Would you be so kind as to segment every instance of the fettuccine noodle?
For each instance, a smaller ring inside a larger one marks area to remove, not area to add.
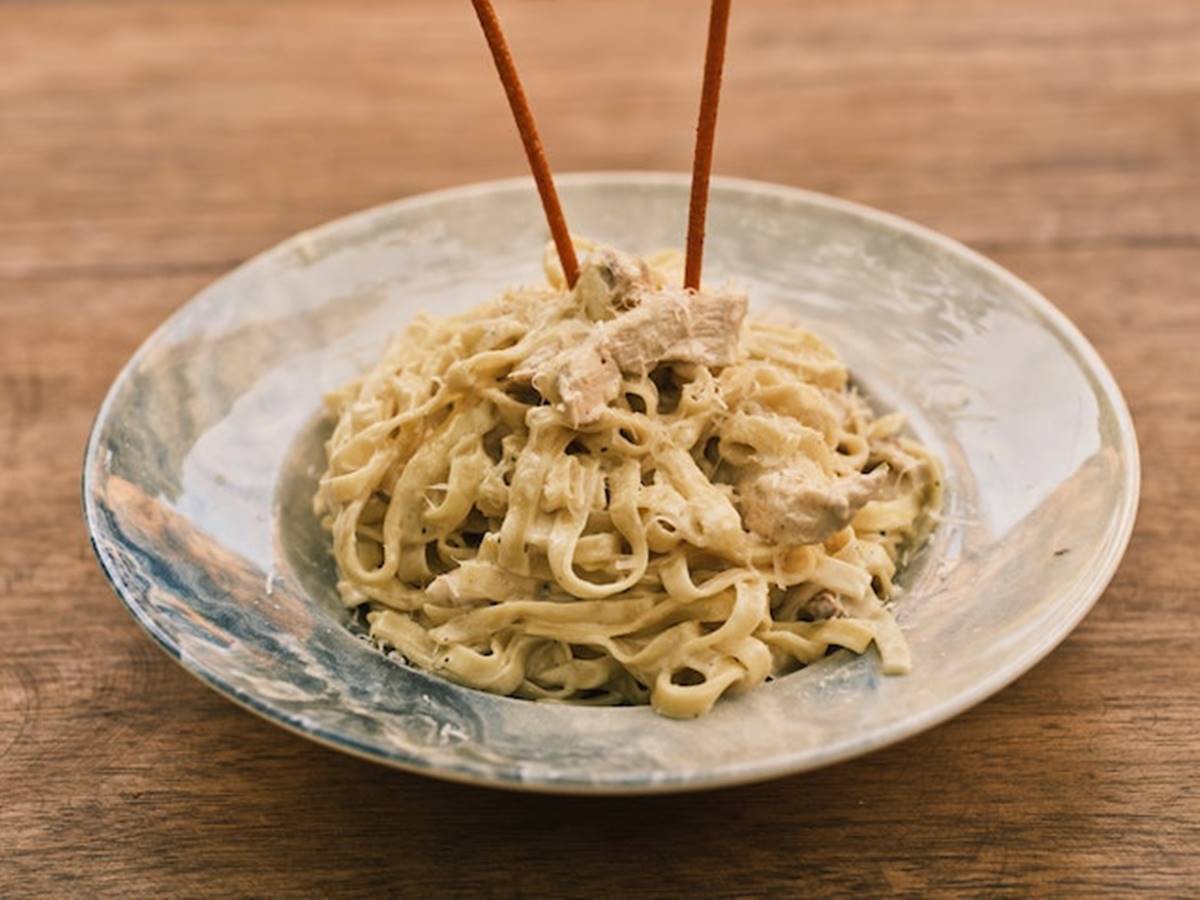
[[[467,314],[443,319],[419,318],[395,339],[375,369],[328,399],[337,422],[327,446],[328,465],[314,503],[333,536],[341,597],[348,606],[366,605],[371,638],[423,669],[482,690],[530,698],[603,704],[646,703],[674,718],[702,715],[724,692],[742,691],[821,658],[833,646],[862,653],[874,642],[886,674],[910,670],[909,648],[888,608],[898,567],[929,532],[940,504],[940,467],[922,445],[904,436],[899,414],[877,417],[849,384],[845,367],[824,343],[796,327],[743,320],[747,298],[732,290],[688,292],[666,286],[678,283],[678,254],[660,254],[642,261],[580,240],[587,257],[577,286],[569,291],[552,256],[546,258],[547,287],[515,289]]]

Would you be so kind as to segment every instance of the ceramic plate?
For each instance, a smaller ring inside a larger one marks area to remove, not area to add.
[[[524,179],[477,185],[403,200],[299,234],[201,291],[150,337],[118,377],[100,411],[83,466],[85,512],[97,555],[120,598],[147,632],[187,670],[241,705],[305,737],[388,765],[474,783],[561,792],[636,793],[715,787],[806,770],[877,749],[946,720],[1013,681],[1065,637],[1100,595],[1119,562],[1132,528],[1138,493],[1137,449],[1130,417],[1111,375],[1072,323],[1029,286],[961,245],[896,217],[827,197],[778,186],[720,179],[713,186],[705,275],[710,284],[731,279],[749,291],[753,310],[787,309],[836,347],[873,401],[909,413],[913,430],[946,464],[945,521],[905,574],[897,616],[911,643],[915,669],[909,677],[882,677],[875,654],[838,653],[743,696],[724,699],[700,721],[671,721],[642,708],[588,708],[499,697],[457,686],[387,658],[358,636],[335,594],[332,560],[310,505],[327,431],[320,398],[373,363],[390,335],[417,313],[463,311],[511,285],[538,281],[546,227],[530,180]],[[568,219],[576,232],[638,253],[682,244],[689,182],[681,175],[616,173],[569,175],[559,181]]]

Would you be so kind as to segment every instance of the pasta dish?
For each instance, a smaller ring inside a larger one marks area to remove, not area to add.
[[[679,254],[663,253],[642,259],[577,240],[585,258],[573,290],[548,251],[546,287],[514,289],[462,316],[417,319],[393,340],[377,367],[327,400],[336,420],[314,505],[332,534],[341,597],[349,607],[364,606],[371,637],[414,665],[474,688],[527,698],[601,704],[646,704],[671,717],[701,716],[724,692],[741,692],[810,663],[838,646],[861,654],[875,644],[885,673],[902,674],[911,667],[907,644],[890,611],[894,576],[933,526],[941,497],[939,464],[923,446],[903,434],[902,415],[877,415],[850,384],[846,369],[828,345],[798,327],[746,320],[747,296],[731,288],[679,289]]]

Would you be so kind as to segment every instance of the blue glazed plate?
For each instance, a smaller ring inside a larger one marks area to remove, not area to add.
[[[754,310],[787,309],[836,347],[869,397],[909,414],[915,431],[946,463],[945,521],[905,575],[898,617],[911,642],[916,669],[907,678],[882,677],[875,656],[840,653],[743,696],[723,700],[703,720],[671,722],[644,708],[587,708],[502,698],[457,686],[389,659],[363,640],[335,596],[332,560],[309,503],[322,462],[321,396],[372,364],[389,336],[419,311],[463,311],[510,285],[539,281],[544,224],[531,181],[525,179],[472,186],[403,200],[307,231],[264,253],[199,293],[149,338],[118,377],[101,409],[85,455],[83,489],[86,518],[99,561],[132,616],[183,667],[239,704],[303,736],[367,759],[444,778],[513,788],[580,793],[643,793],[716,787],[798,772],[878,749],[945,720],[1010,683],[1065,638],[1111,579],[1130,535],[1138,496],[1138,453],[1130,417],[1114,381],[1085,339],[1048,301],[1004,270],[948,239],[882,212],[790,188],[725,179],[714,181],[705,278],[732,279],[749,290]],[[559,182],[574,231],[638,253],[681,244],[689,182],[678,174],[571,174]]]

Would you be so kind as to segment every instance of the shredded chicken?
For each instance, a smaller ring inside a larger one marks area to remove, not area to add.
[[[553,375],[556,363],[565,352],[587,341],[593,329],[590,324],[575,320],[568,320],[559,324],[551,333],[548,339],[541,341],[519,365],[507,375],[508,381],[527,384],[534,383],[534,387],[540,389],[544,386],[547,374]]]
[[[846,612],[838,596],[828,589],[818,591],[801,606],[798,614],[800,619],[806,621],[823,621],[831,619],[844,617]]]
[[[535,387],[549,383],[550,366],[554,368],[553,390],[573,427],[594,422],[620,391],[620,372],[644,376],[661,362],[684,362],[716,367],[734,364],[747,303],[745,295],[732,292],[709,293],[664,289],[640,292],[638,306],[598,325],[589,339],[532,376]]]
[[[611,319],[619,313],[635,308],[640,303],[642,291],[653,285],[651,272],[644,261],[608,248],[603,248],[592,253],[582,271],[574,289],[577,300],[589,319],[596,321]]]
[[[569,420],[573,427],[596,421],[610,402],[619,394],[621,382],[620,370],[600,342],[591,340],[567,352],[561,359],[561,367],[554,382],[554,389]],[[538,384],[541,379],[536,375],[533,383]]]
[[[730,291],[707,293],[681,289],[649,288],[639,270],[615,257],[585,268],[577,285],[594,319],[612,311],[613,317],[595,325],[587,339],[562,353],[541,355],[509,376],[517,380],[528,379],[541,394],[558,401],[573,428],[598,420],[620,391],[620,373],[646,375],[662,362],[685,362],[714,367],[734,365],[746,310],[746,295]]]
[[[647,374],[660,362],[669,361],[693,363],[713,367],[725,367],[735,362],[741,330],[747,307],[746,295],[734,292],[695,292],[666,289],[644,294],[639,307],[602,326],[601,343],[622,371],[642,375]]]
[[[888,467],[882,466],[868,475],[857,474],[828,484],[811,481],[802,470],[787,467],[772,469],[750,476],[739,483],[743,523],[753,532],[776,543],[792,546],[820,542],[849,525],[858,511],[884,487],[888,478]]]

